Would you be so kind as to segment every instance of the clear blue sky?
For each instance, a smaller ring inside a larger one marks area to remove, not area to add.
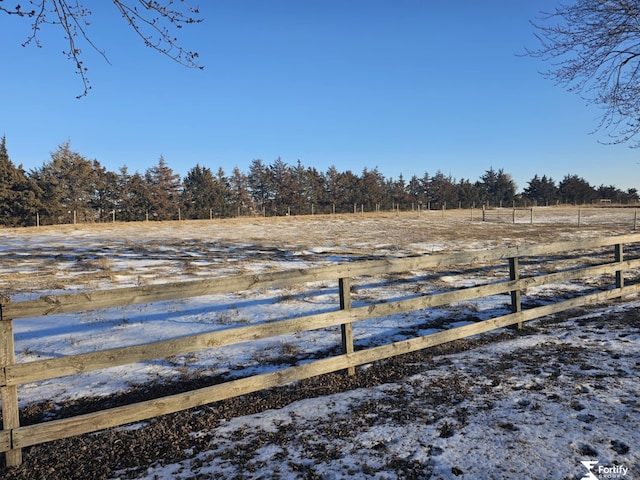
[[[208,0],[199,2],[204,23],[182,30],[180,44],[200,53],[204,71],[189,70],[144,47],[118,16],[110,2],[90,2],[95,17],[88,31],[95,43],[105,50],[111,65],[83,44],[92,89],[86,98],[75,99],[83,88],[72,64],[60,53],[65,47],[62,32],[52,26],[41,30],[42,48],[20,46],[29,33],[29,21],[0,14],[1,66],[0,135],[5,134],[10,158],[28,171],[41,166],[59,145],[70,140],[72,149],[116,172],[122,165],[140,173],[157,164],[160,154],[174,171],[182,175],[197,164],[230,174],[235,165],[246,173],[252,160],[259,158],[269,165],[278,157],[288,164],[302,163],[324,172],[330,166],[360,174],[364,168],[378,168],[383,175],[394,178],[438,172],[475,181],[490,167],[512,174],[520,192],[535,174],[551,176],[558,183],[567,174],[578,174],[595,186],[612,184],[622,189],[640,188],[640,151],[624,145],[604,146],[605,133],[592,134],[602,111],[539,75],[547,66],[534,58],[518,56],[526,48],[538,45],[528,21],[557,4],[552,1],[537,1],[321,0]]]

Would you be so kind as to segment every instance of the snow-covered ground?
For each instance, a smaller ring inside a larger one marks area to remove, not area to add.
[[[339,479],[358,478],[509,479],[524,478],[579,479],[588,474],[581,461],[599,461],[593,471],[601,467],[629,469],[624,476],[598,474],[596,478],[639,478],[640,404],[637,394],[637,372],[640,350],[637,319],[633,334],[620,333],[615,324],[615,316],[638,309],[640,301],[621,307],[613,307],[544,328],[539,332],[449,355],[438,356],[404,381],[294,402],[284,408],[236,418],[223,419],[217,428],[199,434],[209,437],[211,449],[185,461],[151,467],[141,478],[155,479],[222,478],[316,478]]]
[[[412,366],[412,374],[402,381],[296,401],[282,408],[234,418],[221,418],[215,428],[188,434],[209,439],[210,449],[184,453],[184,460],[167,464],[161,457],[144,471],[115,471],[117,475],[154,479],[193,478],[380,478],[487,479],[518,478],[580,479],[589,474],[582,462],[592,461],[595,478],[640,478],[640,407],[637,379],[640,358],[638,298],[632,298],[569,315],[533,321],[523,332],[499,332],[486,335],[491,341],[432,357],[428,364]],[[355,259],[476,249],[631,232],[628,223],[617,223],[610,217],[596,225],[499,225],[471,221],[463,216],[445,219],[436,215],[410,213],[399,215],[319,217],[61,227],[0,230],[0,295],[17,301],[47,294],[314,266]],[[313,290],[279,289],[224,295],[14,321],[17,361],[24,362],[205,332],[222,328],[335,309],[338,302],[337,285],[327,282],[315,285]],[[110,394],[136,384],[198,373],[231,377],[278,369],[284,357],[298,362],[336,347],[340,342],[338,329],[325,329],[30,384],[18,388],[21,407],[47,400],[59,401]],[[455,326],[508,311],[508,297],[498,296],[453,306],[381,318],[355,325],[356,346],[374,345]],[[471,276],[454,272],[414,272],[415,280],[389,285],[383,277],[362,281],[354,290],[354,304],[472,284],[496,272],[480,270]],[[574,289],[569,283],[537,293],[551,297]],[[201,414],[215,413],[215,405],[201,409]],[[126,429],[145,429],[145,422]]]

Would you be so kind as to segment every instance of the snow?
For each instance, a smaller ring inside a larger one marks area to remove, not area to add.
[[[242,478],[273,478],[275,468],[280,478],[301,478],[288,465],[304,465],[308,458],[304,445],[308,443],[332,445],[336,452],[331,460],[313,464],[317,478],[354,478],[385,478],[402,478],[393,472],[380,470],[389,456],[405,459],[427,466],[433,478],[460,479],[454,472],[466,472],[465,478],[578,478],[584,474],[580,461],[593,457],[585,453],[593,449],[601,465],[624,465],[633,471],[625,478],[637,478],[640,456],[637,451],[640,434],[638,423],[637,377],[634,372],[640,352],[638,333],[620,338],[617,332],[600,332],[577,325],[586,315],[557,326],[564,332],[558,338],[537,334],[438,358],[439,368],[430,368],[400,384],[389,384],[295,402],[283,408],[223,421],[219,427],[206,433],[212,437],[210,451],[198,454],[204,465],[195,472],[190,467],[191,461],[151,468],[143,478],[155,479],[190,478],[195,474],[229,479],[238,474],[238,466],[224,453],[244,448],[266,432],[295,431],[284,452],[280,446],[268,444],[254,452]],[[398,422],[393,415],[393,391],[403,390],[419,411],[421,399],[431,394],[427,387],[436,380],[449,378],[455,374],[474,387],[453,409],[472,417],[468,424],[458,427],[459,419],[448,404],[437,410],[427,406],[424,412],[437,418],[412,417],[406,422]],[[589,371],[578,365],[545,363],[541,360],[536,370],[530,372],[523,363],[506,370],[499,385],[493,387],[488,374],[492,360],[500,355],[538,349],[550,343],[556,346],[581,348],[595,344],[594,353],[586,356],[595,363]],[[376,404],[371,414],[377,421],[372,425],[351,425],[352,413],[368,401]],[[351,432],[346,438],[335,439],[331,434],[343,426]],[[622,354],[603,365],[600,351]],[[631,447],[630,454],[618,454],[613,450],[621,445]],[[595,314],[603,315],[621,311],[623,307],[613,307]],[[441,434],[446,424],[453,424],[451,436]],[[640,301],[625,305],[623,309],[638,309]],[[268,461],[275,456],[288,461]],[[363,465],[367,465],[368,474],[363,474]],[[570,402],[559,402],[566,397]]]
[[[433,362],[405,381],[296,401],[280,409],[221,420],[217,428],[190,433],[210,439],[210,449],[181,462],[165,465],[161,459],[136,477],[148,479],[184,479],[195,478],[296,479],[312,473],[315,478],[403,478],[409,466],[422,472],[421,478],[544,478],[579,479],[588,473],[581,461],[598,460],[598,466],[622,465],[630,471],[611,478],[640,478],[640,402],[637,396],[637,371],[640,360],[638,323],[617,328],[615,318],[638,315],[639,298],[599,306],[574,318],[530,321],[533,331],[451,354],[433,356]],[[64,291],[123,286],[304,267],[382,255],[435,253],[463,248],[474,250],[526,241],[501,227],[511,237],[459,240],[409,236],[405,243],[374,234],[381,224],[369,219],[355,231],[353,222],[299,221],[291,218],[285,225],[261,222],[198,224],[198,228],[177,228],[175,223],[153,224],[137,230],[130,226],[23,229],[0,231],[0,293],[16,301]],[[125,346],[335,309],[338,302],[337,284],[318,282],[311,292],[291,288],[209,296],[121,308],[14,321],[17,362],[25,362]],[[28,384],[19,387],[20,406],[53,398],[57,401],[109,394],[149,380],[177,378],[186,371],[230,376],[274,370],[285,353],[305,362],[305,355],[326,351],[341,343],[338,329],[323,329]],[[361,322],[353,328],[357,347],[385,344],[415,334],[422,335],[507,312],[508,296],[495,296],[477,301]],[[412,272],[415,280],[391,284],[382,276],[355,283],[354,306],[436,290],[477,285],[485,280],[483,272],[465,275],[454,272]],[[526,292],[548,298],[576,290],[575,283],[533,288]],[[465,395],[439,404],[429,399],[445,393],[447,384],[458,385]],[[421,219],[394,218],[396,230]],[[583,238],[591,233],[576,229],[571,238]],[[243,466],[237,461],[237,452],[244,452]],[[145,428],[143,422],[122,429]],[[236,364],[246,367],[238,374]]]

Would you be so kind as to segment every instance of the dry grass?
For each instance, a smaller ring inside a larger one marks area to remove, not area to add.
[[[230,275],[282,269],[282,262],[300,260],[313,264],[355,259],[455,251],[556,241],[564,239],[629,233],[633,225],[634,209],[618,209],[615,216],[607,209],[597,218],[591,213],[580,227],[572,218],[577,216],[577,208],[543,209],[545,223],[503,223],[481,222],[481,211],[462,210],[327,215],[187,221],[64,225],[0,230],[0,240],[4,245],[0,275],[0,294],[6,296],[27,292],[38,292],[69,288],[105,288],[161,281],[216,275]]]

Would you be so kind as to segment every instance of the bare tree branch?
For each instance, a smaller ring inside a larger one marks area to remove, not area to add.
[[[200,23],[199,10],[188,6],[185,0],[146,1],[142,0],[112,0],[113,4],[128,24],[148,47],[170,58],[185,67],[202,69],[197,52],[187,50],[180,46],[174,31],[182,29],[186,25]],[[12,8],[3,6],[4,0],[0,0],[0,13],[31,19],[31,32],[23,44],[41,46],[38,35],[45,24],[58,26],[63,30],[69,49],[63,52],[75,65],[76,73],[80,75],[84,90],[77,98],[85,96],[91,88],[86,67],[82,59],[82,50],[78,44],[78,40],[84,41],[109,63],[106,53],[93,42],[87,30],[92,12],[79,0],[29,0],[31,9],[26,11],[19,4]]]
[[[551,13],[546,13],[536,22],[531,22],[537,31],[536,36],[540,42],[540,48],[533,50],[527,50],[527,54],[550,62],[551,68],[543,74],[568,90],[580,94],[587,102],[601,106],[604,111],[597,129],[607,130],[612,143],[626,143],[640,134],[640,4],[635,0],[576,0],[574,4],[562,4]]]

